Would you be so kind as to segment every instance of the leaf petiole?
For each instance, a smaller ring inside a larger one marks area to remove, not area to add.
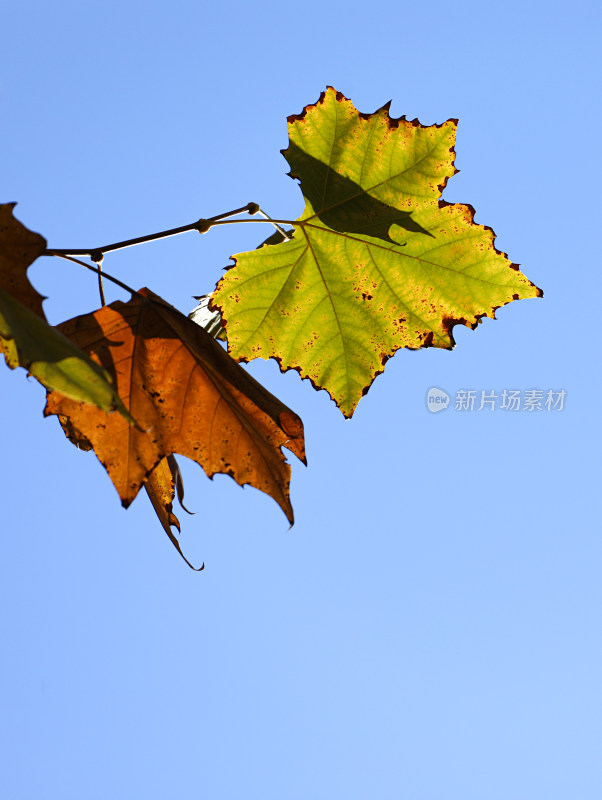
[[[52,255],[74,262],[97,274],[99,278],[99,285],[102,286],[101,281],[103,277],[119,286],[134,296],[138,296],[139,292],[118,279],[103,271],[98,267],[93,266],[71,256],[60,252],[52,253]],[[104,293],[101,287],[101,296],[102,306],[107,305],[104,301]]]
[[[106,301],[104,291],[102,266],[103,260],[103,253],[99,254],[101,255],[95,254],[89,257],[97,264],[98,270],[98,284],[99,292],[100,296],[101,306],[106,306]]]

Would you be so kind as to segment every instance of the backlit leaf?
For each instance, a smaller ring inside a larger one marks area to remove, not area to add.
[[[68,399],[55,392],[49,394],[45,414],[58,414],[69,437],[76,443],[81,440],[89,442],[108,472],[125,506],[129,505],[162,459],[171,454],[179,453],[199,463],[210,477],[217,473],[229,473],[240,485],[249,484],[274,497],[292,524],[293,514],[289,496],[290,467],[280,449],[283,445],[305,462],[303,426],[299,417],[273,396],[240,367],[208,333],[147,289],[143,289],[127,303],[118,301],[95,312],[63,323],[59,328],[114,376],[119,394],[140,428],[133,428],[120,418]]]
[[[470,205],[446,203],[439,198],[448,179],[454,175],[456,119],[432,126],[389,117],[388,105],[373,114],[360,114],[345,97],[330,87],[315,104],[289,119],[290,145],[284,153],[291,167],[290,177],[299,178],[306,203],[304,212],[296,222],[293,239],[234,256],[235,266],[224,275],[212,297],[212,306],[221,310],[231,354],[239,360],[276,357],[282,369],[295,368],[318,388],[325,388],[348,418],[386,362],[399,348],[454,347],[452,328],[458,323],[474,329],[482,317],[494,317],[496,309],[516,299],[543,295],[494,245],[494,231],[474,222],[474,210]]]

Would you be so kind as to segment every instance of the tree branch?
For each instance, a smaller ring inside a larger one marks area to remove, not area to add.
[[[144,236],[138,237],[91,249],[79,249],[67,248],[61,249],[53,248],[45,250],[41,255],[54,256],[88,256],[94,261],[99,262],[104,254],[121,249],[195,230],[201,233],[207,232],[212,226],[229,217],[244,213],[255,214],[260,211],[259,204],[249,202],[246,206],[205,219],[200,219],[187,225],[162,231]],[[258,222],[263,220],[253,220]]]

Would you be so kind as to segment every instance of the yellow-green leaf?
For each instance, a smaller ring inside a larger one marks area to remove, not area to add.
[[[299,179],[306,203],[302,216],[295,223],[293,239],[234,256],[235,266],[224,275],[212,297],[212,306],[222,311],[231,354],[240,360],[275,357],[283,369],[295,368],[318,388],[325,388],[348,418],[385,363],[399,348],[454,347],[452,327],[459,323],[474,329],[484,315],[494,318],[496,309],[516,299],[543,295],[494,245],[495,235],[490,228],[474,223],[474,210],[470,205],[445,203],[439,196],[454,172],[456,120],[426,127],[415,121],[390,118],[387,105],[373,114],[362,114],[342,95],[330,87],[317,102],[289,120],[290,147],[283,152],[291,167],[291,177]]]

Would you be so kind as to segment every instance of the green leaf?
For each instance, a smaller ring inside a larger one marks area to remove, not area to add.
[[[18,366],[24,367],[48,389],[53,389],[70,398],[92,404],[106,411],[116,409],[131,422],[133,421],[120,399],[108,373],[96,363],[59,331],[13,297],[0,286],[0,351],[4,352],[7,365],[13,369]]]
[[[295,223],[294,239],[235,256],[235,264],[220,281],[210,303],[223,314],[231,354],[240,360],[275,357],[283,370],[293,368],[319,388],[325,388],[347,418],[387,361],[402,346],[413,349],[431,346],[450,349],[455,345],[451,329],[458,323],[474,329],[483,316],[494,317],[496,309],[516,299],[543,295],[494,245],[495,235],[490,228],[474,223],[474,210],[470,205],[446,203],[439,198],[448,179],[454,175],[456,119],[432,126],[390,117],[387,106],[370,115],[359,113],[350,101],[330,87],[317,102],[289,120],[290,147],[283,152],[291,167],[290,177],[299,178],[306,203],[302,216]]]

